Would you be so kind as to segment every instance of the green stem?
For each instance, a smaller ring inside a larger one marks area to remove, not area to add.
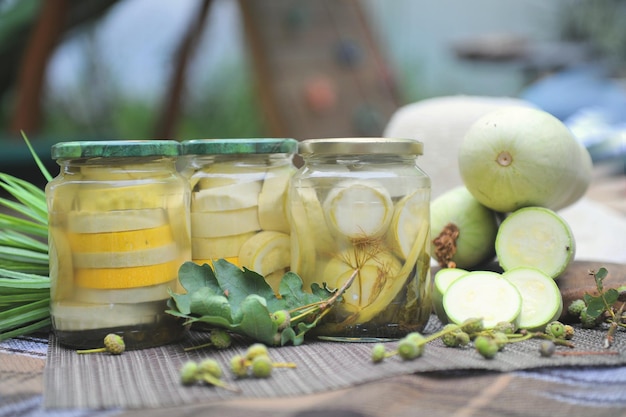
[[[100,348],[88,349],[78,350],[75,352],[79,354],[98,353],[105,352],[108,350],[104,347]]]

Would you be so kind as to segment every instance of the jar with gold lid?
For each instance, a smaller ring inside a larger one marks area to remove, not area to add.
[[[293,160],[297,147],[297,141],[287,138],[233,138],[229,139],[198,139],[181,141],[186,161],[182,171],[189,180],[192,192],[190,211],[191,215],[192,259],[199,264],[210,263],[216,259],[224,259],[238,266],[247,268],[263,275],[276,292],[283,274],[289,270],[290,258],[290,230],[286,213],[286,196],[289,180],[296,170]]]
[[[170,290],[179,291],[178,268],[191,258],[189,212],[190,191],[188,181],[176,170],[176,161],[180,153],[180,143],[169,140],[118,140],[62,142],[52,146],[52,157],[60,166],[60,173],[46,185],[46,194],[49,216],[49,237],[51,292],[51,315],[54,332],[59,342],[70,347],[81,348],[100,346],[106,334],[114,332],[123,336],[127,350],[167,344],[181,338],[187,329],[179,319],[166,313]]]
[[[376,138],[329,138],[305,140],[299,143],[299,152],[305,163],[291,179],[289,194],[289,215],[291,226],[291,270],[301,277],[306,289],[315,284],[334,290],[345,290],[339,303],[335,305],[314,331],[322,336],[396,338],[413,331],[421,331],[429,319],[431,310],[430,256],[430,179],[416,164],[417,157],[422,154],[422,142],[406,139]]]

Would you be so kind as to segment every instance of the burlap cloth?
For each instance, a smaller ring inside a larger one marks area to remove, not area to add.
[[[616,353],[607,355],[601,344],[606,331],[577,329],[574,339],[575,349],[560,347],[558,351],[598,351],[606,354],[541,357],[538,350],[539,340],[534,339],[509,345],[492,360],[483,359],[473,348],[447,348],[438,339],[428,344],[422,357],[411,361],[404,361],[395,356],[375,365],[371,360],[372,343],[346,343],[311,340],[302,345],[271,348],[269,353],[275,361],[294,362],[298,367],[294,369],[276,368],[269,379],[235,379],[228,370],[229,358],[238,353],[243,353],[249,342],[239,341],[227,350],[204,349],[185,351],[184,347],[205,343],[208,338],[208,333],[192,331],[181,343],[155,348],[126,352],[120,356],[101,354],[80,355],[61,346],[51,337],[44,376],[44,407],[49,408],[128,409],[169,407],[213,402],[217,400],[298,396],[357,386],[372,381],[418,373],[442,373],[476,371],[508,371],[542,369],[550,367],[577,368],[588,366],[626,365],[626,333],[619,331],[611,351]],[[210,356],[219,361],[225,371],[223,379],[242,390],[237,393],[214,387],[200,385],[189,387],[182,386],[179,381],[179,372],[182,364],[189,360],[201,360]],[[433,315],[424,333],[429,334],[439,329],[441,324]],[[387,342],[388,348],[392,349],[397,342]]]

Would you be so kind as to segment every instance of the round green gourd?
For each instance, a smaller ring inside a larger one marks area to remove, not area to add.
[[[449,190],[431,202],[431,234],[433,239],[432,256],[443,267],[450,266],[447,261],[444,256],[438,256],[437,246],[442,243],[436,240],[448,224],[453,224],[457,227],[459,232],[456,242],[456,252],[450,259],[457,268],[470,269],[490,260],[494,257],[495,253],[494,245],[498,227],[498,222],[494,212],[478,202],[465,187],[461,186]]]
[[[467,131],[460,148],[458,157],[460,173],[466,187],[480,203],[498,212],[511,212],[522,207],[539,206],[557,210],[572,204],[584,195],[591,181],[591,160],[587,151],[560,120],[548,113],[539,109],[520,107],[506,107],[489,113],[477,120]]]

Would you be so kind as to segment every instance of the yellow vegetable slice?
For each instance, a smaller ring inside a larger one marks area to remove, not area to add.
[[[390,224],[393,213],[393,203],[387,190],[377,182],[364,180],[348,180],[340,183],[330,191],[323,204],[324,212],[331,231],[338,235],[352,240],[367,237],[378,237],[385,233]]]
[[[290,249],[291,245],[289,235],[284,233],[273,231],[261,231],[244,243],[239,254],[239,258],[241,265],[258,273],[264,276],[281,269],[288,267],[290,263]]]
[[[269,170],[266,176],[258,199],[259,211],[259,221],[263,230],[272,230],[286,233],[290,233],[289,224],[287,220],[286,207],[286,197],[289,180],[294,169],[289,167],[279,169]]]
[[[238,183],[212,188],[203,189],[192,194],[191,209],[192,212],[201,212],[224,211],[243,209],[253,207],[258,205],[258,197],[261,190],[261,185],[260,181],[252,181],[250,182]]]
[[[246,233],[237,235],[209,238],[195,237],[191,239],[192,245],[192,257],[195,259],[212,259],[238,257],[242,245],[249,239],[257,233],[255,232]]]
[[[316,260],[315,235],[310,225],[309,221],[301,194],[297,191],[293,191],[289,196],[291,202],[288,213],[290,226],[291,255],[290,268],[302,278],[306,288],[310,287],[310,281],[307,286],[307,282],[311,276],[312,278]]]
[[[152,209],[124,210],[115,210],[107,212],[97,212],[73,211],[68,214],[68,228],[71,232],[80,233],[91,233],[114,232],[137,230],[158,227],[167,223],[166,213],[164,209],[160,208]]]
[[[308,223],[309,230],[313,233],[304,239],[311,239],[312,236],[312,242],[318,249],[333,253],[337,252],[337,244],[331,233],[325,218],[324,211],[314,188],[303,187],[296,190],[298,200],[302,203],[306,215],[302,218]],[[295,219],[298,223],[300,219]]]
[[[343,295],[345,302],[352,305],[358,309],[364,308],[370,305],[380,298],[386,300],[388,305],[397,294],[389,291],[393,286],[393,282],[398,279],[397,275],[401,269],[402,265],[398,259],[389,252],[383,252],[370,256],[355,249],[344,251],[328,263],[323,274],[323,278],[330,288],[339,288],[346,283],[355,270],[359,269],[358,275],[352,284]],[[363,319],[358,322],[365,322]]]
[[[82,211],[103,212],[117,210],[148,209],[149,208],[160,208],[167,204],[168,197],[174,190],[169,187],[162,185],[150,183],[150,184],[133,185],[117,187],[101,186],[85,187],[77,189],[77,193],[75,201],[76,206],[75,209]]]
[[[217,258],[213,258],[211,259],[193,259],[193,262],[199,265],[207,264],[212,266],[214,260],[219,259]],[[239,267],[243,266],[242,265],[239,261],[239,257],[238,256],[236,257],[229,257],[221,258]]]
[[[172,231],[170,225],[166,225],[147,229],[118,232],[104,233],[68,233],[67,235],[71,248],[74,253],[94,252],[111,252],[134,251],[158,247],[172,243],[173,239]]]
[[[171,281],[177,279],[180,262],[177,260],[159,264],[136,267],[114,268],[94,268],[90,269],[86,268],[74,270],[74,280],[77,286],[91,288],[111,289],[132,288],[154,285]]]
[[[392,247],[401,259],[406,259],[412,248],[416,243],[417,236],[421,227],[429,227],[429,195],[428,191],[422,190],[417,190],[412,193],[404,197],[396,204],[391,224]]]
[[[191,212],[191,231],[192,237],[204,237],[211,238],[238,235],[250,232],[259,231],[261,228],[258,218],[258,209],[257,206],[239,210],[212,212]]]

